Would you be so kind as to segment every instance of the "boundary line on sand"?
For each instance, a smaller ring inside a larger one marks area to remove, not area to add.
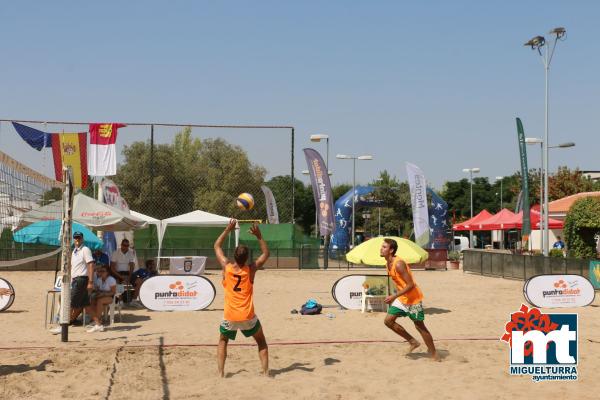
[[[391,343],[406,343],[406,341],[400,340],[358,340],[335,340],[329,341],[325,340],[317,341],[305,341],[273,342],[267,344],[270,346],[298,346],[318,344],[368,344]],[[135,344],[119,346],[72,346],[77,348],[94,349],[107,349],[123,347],[124,348],[152,348],[161,347],[165,348],[176,347],[217,347],[218,343],[191,343],[189,344]],[[63,346],[34,346],[12,347],[0,347],[0,351],[21,350],[48,350],[59,349],[64,350],[68,345]],[[436,339],[435,342],[450,341],[501,341],[496,337],[482,337],[462,338],[458,337],[456,338],[444,338]],[[229,343],[229,346],[246,347],[255,347],[256,343]]]

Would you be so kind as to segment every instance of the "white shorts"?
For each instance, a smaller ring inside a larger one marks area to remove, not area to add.
[[[255,317],[249,320],[243,321],[236,321],[222,320],[220,326],[229,331],[240,330],[248,330],[253,329],[258,321],[256,314]]]

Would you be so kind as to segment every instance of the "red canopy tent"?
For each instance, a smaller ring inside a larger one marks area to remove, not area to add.
[[[531,208],[530,213],[531,228],[535,230],[540,229],[540,220],[541,214],[535,210]],[[564,222],[556,219],[549,218],[549,229],[564,229]],[[522,228],[523,213],[522,211],[517,214],[515,214],[514,221],[517,225],[516,228]]]
[[[453,224],[453,230],[458,231],[466,231],[474,229],[473,224],[480,223],[478,222],[485,220],[493,215],[484,209],[474,217],[468,220],[458,224]]]
[[[516,214],[509,210],[505,208],[496,214],[486,219],[472,225],[471,230],[500,230],[513,229],[517,227],[515,219]]]

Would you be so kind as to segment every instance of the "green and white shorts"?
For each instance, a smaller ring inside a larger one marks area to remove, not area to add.
[[[424,321],[425,317],[422,302],[412,305],[408,305],[401,303],[397,298],[390,306],[387,312],[389,314],[396,316],[404,317],[408,316],[411,320],[416,321]]]
[[[250,320],[244,321],[233,321],[223,320],[220,325],[219,329],[220,333],[229,339],[235,340],[236,336],[238,330],[241,330],[243,335],[246,337],[250,337],[257,333],[261,326],[260,322],[256,316]]]

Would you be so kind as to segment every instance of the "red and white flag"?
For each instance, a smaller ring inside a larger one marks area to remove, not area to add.
[[[116,175],[116,149],[117,129],[127,125],[116,123],[98,123],[89,125],[90,139],[90,143],[88,161],[88,172],[90,176],[109,176]]]

